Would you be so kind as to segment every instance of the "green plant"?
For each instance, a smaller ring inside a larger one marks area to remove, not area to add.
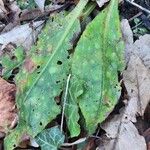
[[[87,4],[89,0],[80,0],[76,8],[66,16],[60,12],[58,14],[48,21],[42,32],[39,36],[37,44],[33,46],[29,53],[27,53],[25,57],[19,57],[22,63],[16,61],[14,65],[5,72],[12,70],[16,64],[20,68],[15,80],[17,87],[16,99],[17,107],[19,110],[19,121],[18,125],[5,139],[5,150],[11,150],[17,146],[24,135],[28,135],[37,139],[47,132],[52,133],[47,130],[42,131],[46,126],[49,123],[64,110],[64,114],[66,118],[69,131],[71,137],[75,137],[79,135],[81,130],[80,125],[87,131],[87,135],[91,134],[95,131],[97,124],[103,121],[113,109],[120,95],[121,88],[118,79],[118,71],[122,71],[124,67],[123,51],[124,47],[121,37],[120,25],[118,9],[118,0],[111,0],[110,4],[91,21],[87,26],[76,45],[74,41],[76,41],[81,33],[80,22],[80,15]],[[61,105],[56,103],[57,96],[61,98]],[[68,78],[69,73],[71,77],[68,82],[68,87],[66,87],[66,82]],[[43,150],[49,149],[46,148],[39,142]],[[79,124],[79,119],[86,121]],[[57,128],[58,136],[61,131]]]

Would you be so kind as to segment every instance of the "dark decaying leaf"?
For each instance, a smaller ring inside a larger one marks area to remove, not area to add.
[[[64,82],[67,78],[67,75],[69,71],[70,66],[70,62],[68,50],[73,48],[71,41],[74,35],[80,32],[80,26],[78,18],[82,11],[85,5],[87,4],[88,0],[81,0],[74,10],[65,18],[61,16],[56,17],[52,22],[48,23],[42,34],[40,35],[39,40],[36,46],[31,49],[31,55],[27,56],[27,60],[25,62],[16,79],[16,83],[18,88],[16,98],[17,102],[17,106],[20,111],[19,116],[19,123],[17,127],[10,135],[6,137],[5,142],[5,149],[11,150],[18,145],[19,141],[23,135],[27,134],[34,137],[43,130],[46,125],[60,113],[60,107],[56,104],[55,99],[56,96],[59,96],[64,86]],[[31,63],[32,67],[29,67]]]

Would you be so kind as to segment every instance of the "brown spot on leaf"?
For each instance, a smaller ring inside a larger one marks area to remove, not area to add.
[[[26,70],[30,73],[33,72],[33,71],[36,67],[35,63],[29,58],[28,57],[25,61],[24,66]]]
[[[105,95],[104,94],[103,103],[108,107],[110,107],[110,103],[109,98]]]
[[[12,123],[14,123],[15,118],[16,120],[17,115],[15,105],[15,95],[16,89],[15,85],[11,84],[4,80],[5,79],[0,78],[0,132],[2,132],[6,133],[8,128],[12,127]]]

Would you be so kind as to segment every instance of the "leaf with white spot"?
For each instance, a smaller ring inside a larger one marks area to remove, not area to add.
[[[20,47],[16,48],[17,49],[11,51],[10,53],[9,51],[9,54],[5,52],[3,52],[1,57],[0,58],[0,62],[3,66],[3,78],[7,79],[11,76],[13,69],[14,69],[20,66],[24,60],[25,59],[25,55],[24,50],[22,47]]]
[[[123,56],[124,45],[121,39],[120,23],[119,19],[118,8],[118,0],[111,0],[109,6],[100,13],[87,27],[80,39],[75,50],[72,63],[72,78],[70,82],[70,91],[73,98],[77,105],[79,105],[81,111],[85,119],[87,132],[88,130],[90,134],[94,132],[98,123],[102,122],[108,115],[112,110],[117,102],[120,96],[120,92],[121,88],[118,79],[118,71],[122,71],[124,68],[124,54]],[[73,118],[68,118],[67,123],[69,119],[73,121],[75,114],[74,112]],[[70,108],[70,114],[73,112]]]
[[[27,56],[25,61],[16,78],[16,83],[18,88],[16,98],[18,110],[20,111],[19,116],[19,123],[17,127],[10,135],[6,137],[5,142],[5,147],[7,150],[11,150],[18,145],[19,141],[24,134],[34,137],[44,129],[46,125],[54,119],[60,112],[60,108],[55,101],[56,97],[60,95],[64,87],[65,83],[63,82],[67,80],[67,75],[70,70],[70,61],[71,57],[68,51],[73,48],[72,41],[73,37],[80,32],[80,24],[78,19],[81,13],[88,1],[89,0],[81,0],[73,11],[69,15],[64,18],[62,15],[58,15],[58,16],[48,23],[44,30],[39,37],[39,40],[36,46],[31,49],[31,54]]]
[[[41,149],[42,150],[58,150],[59,147],[64,143],[65,137],[62,133],[57,126],[55,127],[53,127],[49,129],[47,129],[43,131],[39,134],[36,136],[36,140],[39,145],[40,145]]]

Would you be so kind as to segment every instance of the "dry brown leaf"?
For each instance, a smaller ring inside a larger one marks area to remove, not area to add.
[[[143,116],[146,108],[150,100],[150,70],[146,68],[142,61],[137,55],[133,54],[131,54],[130,59],[127,70],[124,71],[123,76],[124,83],[128,92],[129,98],[129,105],[131,105],[132,106],[127,108],[129,109],[127,113],[129,113],[128,116],[129,116],[133,119],[131,119],[134,123],[136,120],[136,116],[138,115]]]
[[[136,55],[143,61],[144,65],[148,68],[150,68],[150,35],[148,34],[139,37],[139,40],[135,40],[137,41],[133,42],[133,34],[128,21],[127,19],[123,19],[121,23],[121,25],[123,36],[123,40],[124,38],[126,48],[125,49],[125,55],[126,61],[128,64],[131,54],[135,54]]]
[[[131,29],[127,20],[123,20],[122,22],[122,26],[123,36],[126,46],[126,49],[125,49],[127,65],[128,65],[127,70],[124,71],[123,76],[124,83],[126,87],[129,97],[130,100],[128,104],[132,106],[127,108],[131,109],[128,111],[130,114],[131,120],[134,122],[136,122],[136,115],[138,114],[142,117],[147,106],[150,101],[150,69],[149,71],[150,65],[150,35],[145,35],[140,37],[138,41],[137,39],[133,44],[133,35]]]
[[[133,46],[134,46],[132,50],[134,50],[133,53],[137,55],[138,55],[139,59],[140,58],[147,69],[150,69],[150,35],[148,34],[145,35],[140,37],[139,36],[139,40],[136,40]]]
[[[34,0],[35,2],[38,6],[42,12],[44,12],[44,8],[45,0]]]
[[[8,12],[7,11],[5,8],[3,1],[4,0],[0,0],[0,18],[4,18]]]
[[[20,16],[20,21],[22,21],[33,20],[37,18],[37,16],[41,17],[42,15],[46,15],[45,16],[49,14],[59,10],[60,9],[64,7],[64,5],[60,5],[54,4],[56,5],[51,4],[46,6],[45,5],[45,9],[44,12],[40,12],[42,11],[38,8],[32,9],[33,10],[27,9],[23,10]]]
[[[96,0],[97,3],[99,7],[101,7],[106,3],[111,0]],[[122,2],[124,0],[119,0],[119,2]]]
[[[19,26],[16,27],[10,31],[6,33],[1,34],[0,37],[0,44],[3,44],[2,49],[6,47],[5,46],[11,42],[12,43],[17,45],[18,46],[22,45],[23,46],[25,50],[29,50],[36,40],[37,37],[41,30],[43,26],[43,21],[38,21],[31,24],[26,24]]]
[[[140,136],[137,129],[136,128],[133,123],[129,120],[128,119],[126,115],[128,104],[125,109],[119,114],[121,115],[116,115],[112,118],[106,122],[102,124],[102,130],[103,128],[106,132],[107,140],[103,140],[103,143],[99,146],[98,150],[134,150],[146,150],[146,143],[144,137]]]
[[[0,8],[3,12],[7,13],[7,9],[6,11],[3,0],[0,0]]]
[[[8,129],[13,127],[13,125],[15,125],[14,121],[16,121],[17,115],[15,107],[15,95],[16,89],[15,85],[11,84],[4,80],[5,79],[0,78],[0,132],[2,132],[7,133]]]

